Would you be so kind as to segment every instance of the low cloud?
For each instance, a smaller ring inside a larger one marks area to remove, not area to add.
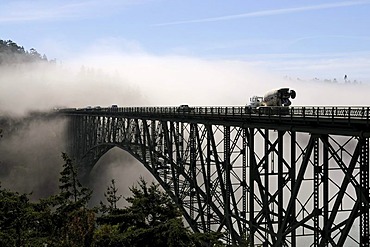
[[[12,118],[1,116],[0,119],[2,124],[0,128],[3,128],[3,137],[0,141],[0,180],[3,187],[24,193],[32,193],[31,198],[35,199],[51,195],[57,190],[59,174],[63,163],[61,157],[61,152],[65,149],[64,120],[59,118],[37,117]]]

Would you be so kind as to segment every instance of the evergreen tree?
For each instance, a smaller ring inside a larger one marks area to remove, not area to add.
[[[74,204],[78,204],[78,206],[86,206],[86,205],[90,198],[92,193],[89,189],[82,187],[82,186],[78,179],[77,170],[74,166],[72,161],[66,153],[62,153],[62,157],[64,161],[63,169],[60,174],[61,176],[59,180],[60,184],[59,186],[60,192],[60,197],[65,200]]]
[[[208,246],[223,246],[219,239],[221,234],[207,234],[199,233],[195,234],[185,227],[179,210],[168,195],[159,189],[159,185],[153,183],[148,186],[147,182],[142,178],[138,182],[138,186],[132,186],[130,189],[132,195],[126,199],[131,205],[123,209],[105,210],[102,216],[99,217],[97,222],[101,226],[95,231],[94,240],[94,246],[136,246],[140,247],[151,246],[204,246],[205,243]],[[107,189],[111,192],[105,194],[106,198],[111,195],[116,195],[115,189],[112,190],[113,184]]]
[[[45,55],[41,56],[41,54],[34,48],[32,48],[28,51],[25,50],[23,46],[20,46],[11,40],[0,40],[0,65],[3,64],[9,65],[14,64],[24,63],[35,62],[48,62],[47,56]],[[53,63],[55,62],[54,60]]]
[[[28,203],[28,199],[26,195],[20,195],[15,192],[11,192],[7,190],[0,188],[0,246],[20,246],[22,242],[23,237],[22,237],[24,230],[23,226],[25,211]]]
[[[10,246],[41,246],[45,245],[52,246],[91,246],[93,234],[95,227],[95,214],[93,210],[87,208],[87,203],[91,195],[91,191],[82,187],[77,178],[77,173],[71,161],[66,154],[62,154],[63,158],[65,162],[60,180],[60,194],[46,198],[34,203],[30,202],[27,194],[21,194],[9,191],[0,187],[0,245],[5,247]]]
[[[62,246],[89,246],[91,241],[94,229],[95,215],[93,210],[87,208],[87,203],[91,197],[92,191],[82,186],[78,179],[77,171],[73,164],[72,160],[64,153],[61,154],[64,161],[63,169],[60,174],[61,176],[59,180],[60,184],[59,186],[60,192],[58,195],[53,198],[54,204],[56,208],[54,224],[55,229],[54,234]]]
[[[122,195],[117,195],[118,189],[116,186],[114,178],[113,180],[112,178],[111,183],[107,188],[107,192],[103,194],[105,195],[104,196],[110,205],[107,206],[101,202],[100,202],[102,210],[104,211],[108,211],[112,213],[113,211],[117,210],[117,203],[122,197]]]
[[[50,224],[50,217],[47,217],[48,211],[42,207],[41,203],[33,203],[29,202],[28,195],[10,191],[0,188],[0,246],[40,246],[43,241],[44,243],[49,234]]]
[[[181,216],[180,212],[171,199],[168,195],[163,192],[159,190],[159,185],[153,183],[148,187],[146,181],[142,178],[139,179],[138,186],[132,186],[130,190],[133,196],[126,198],[127,202],[133,204],[129,208],[134,216],[135,223],[139,226],[154,226],[167,221],[169,219],[175,218]]]

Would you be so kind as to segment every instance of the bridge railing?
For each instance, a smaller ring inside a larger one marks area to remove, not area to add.
[[[108,113],[124,113],[144,115],[145,114],[176,115],[221,116],[241,116],[243,117],[248,116],[253,117],[257,116],[262,117],[292,117],[315,118],[337,118],[360,119],[365,119],[369,120],[370,114],[370,107],[321,107],[317,106],[297,107],[262,107],[255,109],[245,106],[226,107],[222,106],[217,106],[213,107],[191,107],[187,108],[175,107],[120,107],[98,108],[84,108],[78,109],[74,108],[62,109],[58,111],[72,113],[76,112],[85,113],[96,113],[98,114],[103,112]]]
[[[213,115],[236,116],[244,116],[248,115],[255,116],[284,116],[305,117],[348,118],[364,118],[369,119],[370,113],[370,107],[298,107],[292,107],[288,108],[278,107],[263,107],[256,109],[252,109],[248,107],[193,107],[189,109],[181,109],[177,107],[125,107],[119,108],[115,111],[126,113],[139,113],[141,114],[148,113],[186,115]],[[105,108],[110,112],[112,108]]]

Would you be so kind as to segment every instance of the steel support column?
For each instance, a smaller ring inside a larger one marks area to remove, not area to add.
[[[255,192],[254,186],[255,182],[255,177],[257,174],[256,170],[257,166],[255,158],[254,141],[254,128],[250,128],[248,135],[247,133],[248,139],[249,152],[250,160],[249,183],[250,188],[249,195],[249,234],[250,246],[254,246],[255,233],[256,229],[255,225],[256,225],[254,213],[254,204],[255,202],[254,198]]]
[[[362,195],[366,195],[361,197],[361,201],[360,210],[361,214],[360,219],[360,246],[364,246],[368,247],[370,245],[369,222],[369,208],[370,210],[369,201],[369,139],[365,139],[362,146],[361,150],[360,163],[360,179]]]

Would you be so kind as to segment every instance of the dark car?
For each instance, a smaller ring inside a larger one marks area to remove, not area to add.
[[[187,112],[191,112],[195,109],[193,107],[189,107],[189,105],[185,104],[181,105],[177,108],[178,113],[179,112],[185,112],[189,113]]]

